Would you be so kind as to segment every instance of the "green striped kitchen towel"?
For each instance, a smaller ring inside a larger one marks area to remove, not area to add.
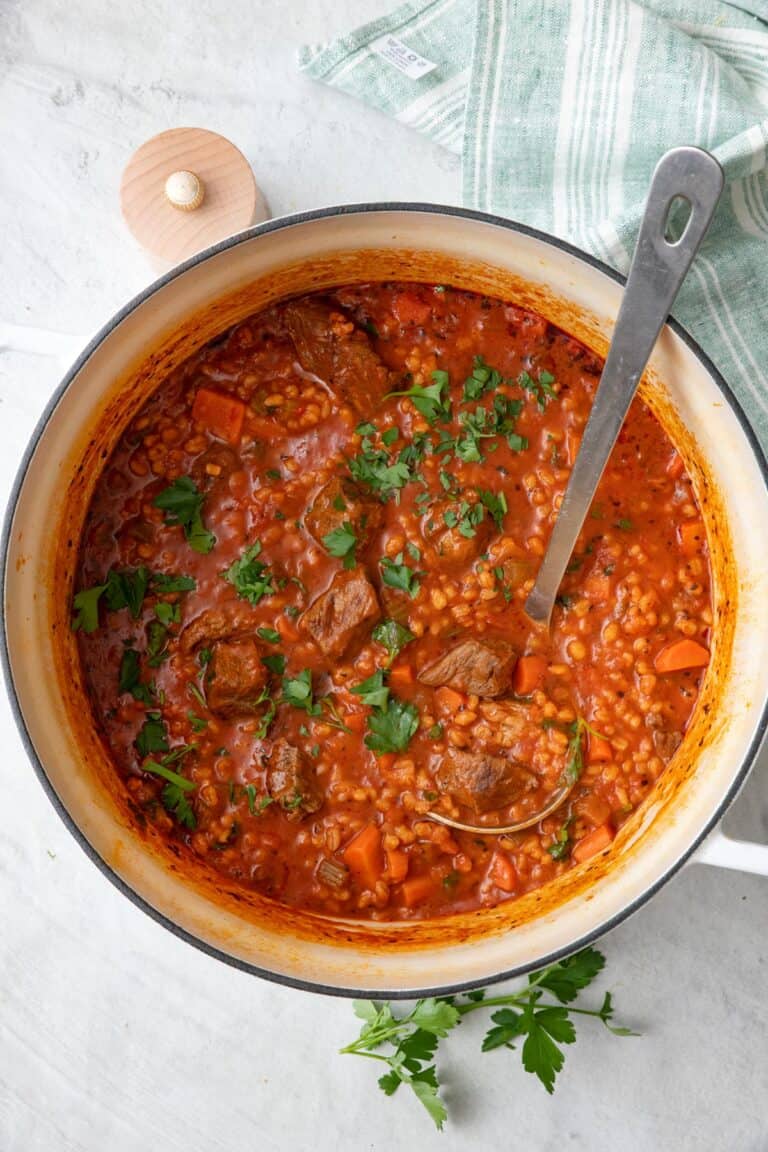
[[[303,48],[299,64],[308,75],[362,99],[463,156],[463,202],[473,208],[506,216],[561,236],[626,272],[651,172],[660,155],[671,146],[688,142],[710,149],[725,167],[728,183],[716,220],[675,307],[675,313],[715,361],[740,398],[764,446],[768,448],[768,291],[768,186],[766,166],[768,131],[768,3],[758,0],[730,4],[715,0],[415,0],[329,44]]]

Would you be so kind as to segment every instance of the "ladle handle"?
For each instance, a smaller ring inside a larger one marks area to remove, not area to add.
[[[725,181],[718,160],[702,149],[687,146],[671,149],[660,160],[654,172],[634,254],[608,354],[591,411],[543,562],[525,606],[527,614],[534,620],[548,623],[556,596],[598,484],[658,336],[714,214]],[[681,237],[675,241],[667,238],[670,208],[679,197],[687,203],[691,211]]]

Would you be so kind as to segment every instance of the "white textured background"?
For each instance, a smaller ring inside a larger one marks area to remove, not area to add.
[[[404,1090],[392,1101],[380,1096],[371,1064],[334,1054],[357,1030],[349,1004],[282,989],[229,969],[175,939],[120,896],[82,854],[50,807],[25,758],[3,696],[0,721],[0,1152],[214,1152],[290,1150],[524,1148],[537,1152],[687,1149],[762,1152],[768,1147],[768,881],[693,866],[603,943],[621,1015],[645,1033],[642,1039],[619,1041],[585,1025],[552,1099],[520,1067],[517,1053],[480,1054],[481,1025],[476,1018],[447,1043],[441,1065],[452,1119],[441,1137]],[[326,38],[385,11],[383,0],[188,0],[184,5],[168,0],[0,0],[0,323],[40,326],[84,340],[151,277],[147,264],[122,225],[117,200],[120,172],[132,150],[156,131],[197,124],[233,138],[250,160],[275,214],[342,201],[395,198],[456,202],[460,191],[457,161],[408,130],[298,76],[293,59],[297,44]],[[23,444],[59,375],[54,359],[0,349],[0,491],[5,499]],[[768,840],[768,764],[762,765],[727,820],[730,833]]]

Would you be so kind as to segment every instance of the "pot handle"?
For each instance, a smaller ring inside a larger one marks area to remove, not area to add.
[[[720,827],[717,827],[701,846],[692,858],[692,863],[702,863],[744,872],[768,876],[768,845],[739,840],[726,836]]]

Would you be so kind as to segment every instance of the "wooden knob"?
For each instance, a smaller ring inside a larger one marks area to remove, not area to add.
[[[135,152],[123,173],[120,192],[122,213],[130,230],[158,267],[167,267],[184,260],[202,249],[269,217],[268,210],[246,158],[231,142],[216,133],[196,128],[179,128],[164,132],[150,139]]]
[[[189,171],[182,170],[171,173],[165,181],[164,191],[167,198],[174,207],[182,211],[192,211],[196,209],[202,204],[204,197],[204,185],[197,175]]]

